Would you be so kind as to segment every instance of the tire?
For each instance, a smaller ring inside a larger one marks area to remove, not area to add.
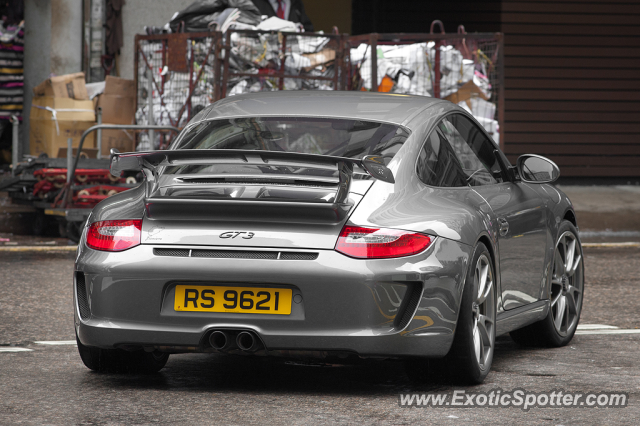
[[[560,225],[554,251],[554,255],[549,286],[550,308],[547,316],[542,320],[510,333],[513,340],[522,346],[541,347],[559,347],[567,345],[573,339],[580,317],[584,292],[584,265],[582,249],[577,230],[571,222],[565,220]],[[573,263],[570,268],[566,267],[567,262]]]
[[[427,381],[441,382],[446,381],[451,381],[462,384],[478,384],[483,382],[491,368],[495,346],[496,302],[496,293],[495,270],[490,253],[483,243],[478,243],[474,250],[471,263],[468,269],[453,343],[450,351],[445,358],[423,360],[413,359],[405,362],[406,373],[413,380],[422,382]]]
[[[83,362],[86,367],[94,371],[104,373],[138,373],[147,374],[156,373],[162,369],[166,364],[169,357],[168,353],[138,351],[131,352],[118,349],[103,349],[84,346],[76,336],[78,351]]]

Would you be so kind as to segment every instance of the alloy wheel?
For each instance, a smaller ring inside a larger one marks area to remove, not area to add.
[[[494,285],[494,279],[490,262],[486,255],[482,254],[479,258],[475,266],[474,277],[475,300],[472,306],[473,314],[473,340],[476,359],[481,369],[485,369],[489,365],[491,358],[495,342],[495,335],[494,331],[495,323],[495,308]]]
[[[551,307],[553,320],[556,331],[562,336],[566,336],[577,324],[579,318],[583,291],[583,260],[580,242],[572,232],[568,231],[562,234],[557,242],[554,255],[553,272],[551,282]]]

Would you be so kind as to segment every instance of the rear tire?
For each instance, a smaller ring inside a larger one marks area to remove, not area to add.
[[[78,351],[83,362],[86,367],[94,371],[104,373],[139,373],[146,374],[155,373],[161,370],[166,364],[169,357],[168,353],[138,351],[131,352],[118,349],[103,349],[84,346],[76,337],[77,343]]]
[[[489,252],[484,243],[479,243],[474,250],[471,262],[467,273],[454,340],[450,351],[446,357],[441,359],[415,360],[408,360],[405,364],[406,373],[412,380],[421,381],[451,381],[462,384],[477,384],[482,383],[490,371],[495,345],[496,303],[496,287],[494,266]]]
[[[571,222],[565,220],[560,225],[556,242],[552,267],[550,285],[550,308],[547,316],[542,320],[518,330],[510,332],[512,339],[517,343],[523,346],[542,347],[559,347],[567,345],[572,339],[577,328],[581,312],[584,289],[584,266],[582,249],[577,230]]]

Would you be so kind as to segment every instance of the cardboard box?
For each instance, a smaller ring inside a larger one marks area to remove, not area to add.
[[[101,154],[103,158],[108,157],[112,148],[116,148],[121,152],[135,152],[135,145],[136,141],[134,132],[130,130],[129,131],[123,130],[102,130]]]
[[[128,97],[135,97],[135,84],[134,80],[130,80],[116,77],[112,76],[107,76],[105,80],[105,88],[103,92],[104,95],[112,95]]]
[[[70,98],[42,97],[34,97],[32,103],[30,118],[30,154],[37,156],[44,153],[53,158],[57,157],[60,148],[67,148],[67,140],[70,136],[73,140],[72,146],[77,147],[84,131],[95,124],[95,115],[92,100],[75,100]],[[90,148],[95,148],[95,133],[91,133],[85,140],[83,147]]]
[[[471,80],[459,88],[457,92],[445,97],[445,99],[457,104],[458,103],[463,101],[467,101],[472,98],[480,98],[485,100],[489,99],[475,83]],[[471,109],[471,105],[468,101],[467,103]]]
[[[97,148],[86,148],[84,145],[81,154],[81,158],[88,158],[93,159],[97,158]],[[57,156],[59,158],[67,158],[67,147],[64,148],[59,148]],[[72,156],[75,158],[77,154],[77,148],[72,148]]]
[[[104,92],[98,98],[96,105],[96,112],[98,107],[102,108],[102,124],[133,124],[135,119],[135,84],[133,80],[128,80],[110,76],[106,76]]]
[[[85,76],[83,72],[70,74],[52,77],[41,83],[33,89],[34,95],[38,97],[43,96],[61,98],[67,98],[79,100],[87,100],[89,99],[85,83]]]
[[[103,95],[105,94],[99,96],[96,106],[102,108],[102,124],[134,124],[135,116],[135,99],[132,97],[125,97],[113,95]]]
[[[317,53],[309,54],[304,54],[302,55],[310,60],[311,64],[310,66],[304,67],[305,71],[309,71],[319,65],[323,65],[327,63],[335,60],[336,54],[335,50],[326,48],[321,51]]]

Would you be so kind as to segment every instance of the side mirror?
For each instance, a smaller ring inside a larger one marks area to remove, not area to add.
[[[538,155],[530,154],[524,154],[518,158],[516,167],[521,180],[527,183],[551,183],[558,179],[560,175],[560,171],[557,165],[549,159]]]

